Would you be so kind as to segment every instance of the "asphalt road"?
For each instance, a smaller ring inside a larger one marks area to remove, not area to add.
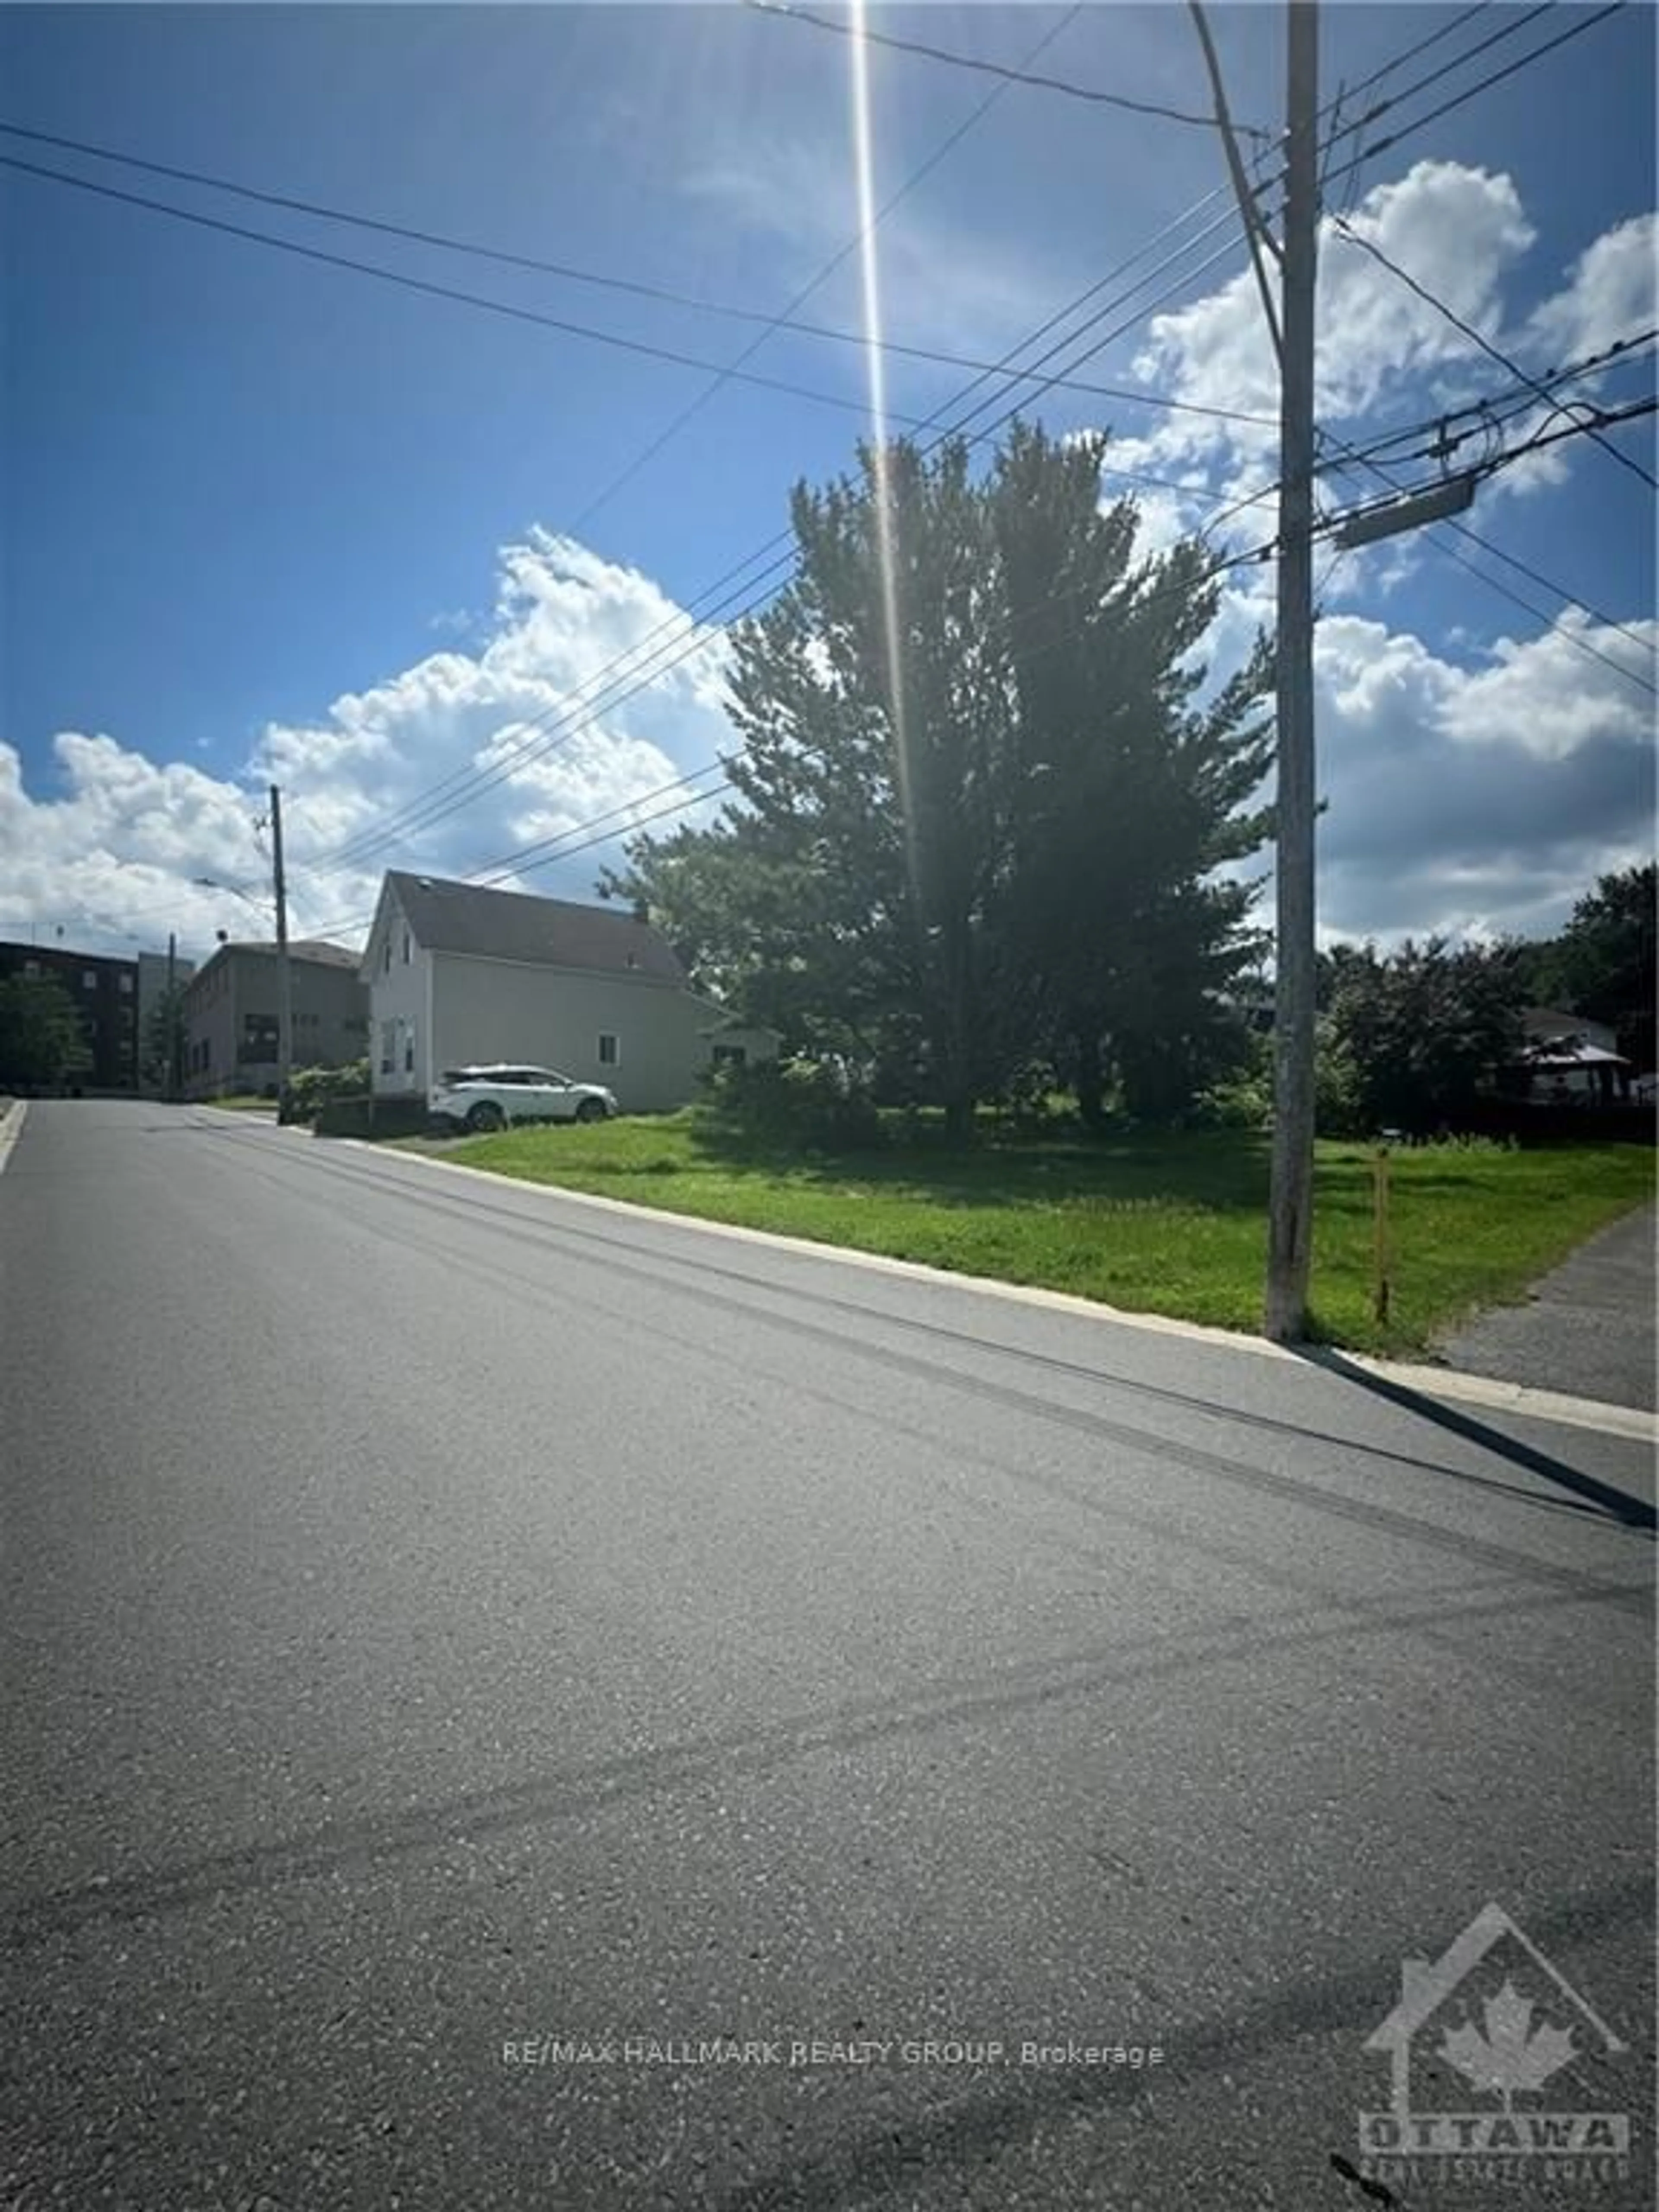
[[[1634,2114],[1632,2152],[1534,2172],[1528,2205],[1650,2205],[1654,2044],[1651,1449],[1632,1437],[1437,1406],[1324,1369],[794,1253],[185,1108],[37,1103],[0,1181],[0,1595],[6,1712],[0,1819],[0,2205],[155,2212],[568,2212],[672,2205],[726,2212],[1483,2205],[1518,2201],[1481,2161],[1356,2183],[1361,2113],[1389,2112],[1389,2057],[1364,2046],[1401,1998],[1403,1960],[1439,1962],[1486,1905],[1500,1905],[1575,1995],[1505,1932],[1411,2047],[1415,2110],[1531,2112]],[[1515,2020],[1472,2002],[1498,1968],[1535,2009]]]
[[[1534,1285],[1524,1302],[1484,1314],[1449,1339],[1443,1349],[1446,1359],[1460,1370],[1651,1411],[1659,1406],[1659,1338],[1656,1327],[1656,1212],[1649,1206],[1626,1216],[1589,1240]]]

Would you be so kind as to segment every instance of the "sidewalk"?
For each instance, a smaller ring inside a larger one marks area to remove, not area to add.
[[[1656,1379],[1656,1238],[1659,1215],[1651,1206],[1639,1209],[1589,1240],[1563,1263],[1533,1285],[1525,1304],[1492,1311],[1435,1346],[1435,1356],[1456,1370],[1583,1398],[1651,1411],[1659,1408],[1659,1387]]]

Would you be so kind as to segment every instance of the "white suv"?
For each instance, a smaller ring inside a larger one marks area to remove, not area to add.
[[[553,1121],[597,1121],[620,1111],[614,1093],[601,1086],[576,1082],[555,1071],[525,1065],[501,1064],[447,1070],[429,1092],[428,1107],[434,1116],[475,1133],[499,1130],[513,1123]]]

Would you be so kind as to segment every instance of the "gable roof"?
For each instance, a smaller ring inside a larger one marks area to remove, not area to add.
[[[665,938],[629,911],[509,892],[398,872],[389,872],[386,880],[416,940],[425,950],[623,975],[681,986],[686,981],[684,969]]]

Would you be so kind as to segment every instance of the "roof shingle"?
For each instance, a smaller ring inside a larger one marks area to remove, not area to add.
[[[659,933],[629,912],[509,892],[401,872],[389,872],[386,880],[418,944],[429,951],[639,977],[682,986],[686,979],[679,960]]]

